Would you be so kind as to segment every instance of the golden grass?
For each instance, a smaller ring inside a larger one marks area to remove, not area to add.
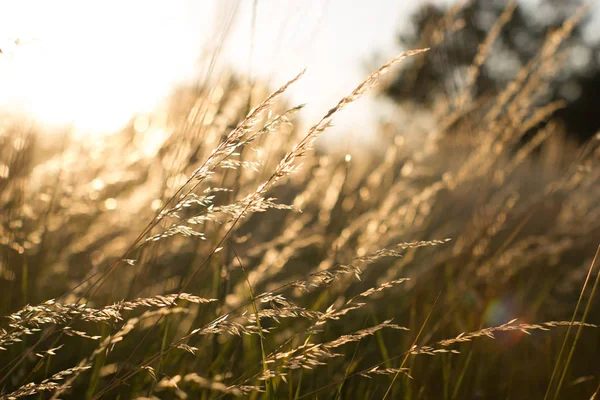
[[[578,13],[549,37],[539,53],[497,97],[472,98],[471,86],[495,38],[514,10],[510,5],[493,28],[469,72],[469,84],[454,102],[427,117],[435,120],[435,131],[423,131],[418,117],[401,127],[382,126],[378,150],[348,156],[313,149],[316,138],[329,127],[337,113],[368,92],[393,65],[410,56],[418,60],[426,49],[405,52],[370,75],[304,133],[291,124],[298,107],[285,107],[284,92],[301,78],[302,73],[271,94],[224,74],[211,91],[181,91],[167,116],[152,116],[148,129],[129,128],[90,146],[68,142],[48,152],[41,137],[18,126],[5,128],[0,135],[0,286],[5,324],[0,332],[0,398],[15,399],[40,393],[40,398],[219,398],[235,396],[254,398],[380,398],[461,398],[479,393],[484,397],[591,396],[597,388],[598,310],[592,294],[578,288],[599,273],[589,263],[600,237],[600,149],[597,138],[577,150],[550,119],[559,104],[541,103],[548,82],[560,68],[560,44],[584,14]],[[151,157],[143,151],[158,127],[166,133]],[[550,121],[523,145],[523,135],[542,121]],[[248,100],[263,91],[265,100],[246,113]],[[567,341],[576,325],[576,339]],[[584,315],[577,313],[585,298]]]

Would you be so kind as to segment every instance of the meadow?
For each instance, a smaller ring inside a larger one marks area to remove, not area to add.
[[[314,145],[342,110],[374,88],[391,69],[422,59],[428,48],[406,51],[371,74],[308,128],[297,127],[295,115],[303,105],[289,105],[285,91],[292,85],[302,85],[302,73],[276,89],[224,72],[205,86],[179,88],[166,109],[133,118],[126,129],[93,141],[53,140],[27,122],[4,123],[0,137],[0,399],[216,399],[240,397],[254,399],[468,399],[597,398],[600,390],[600,311],[596,293],[600,279],[600,136],[577,144],[551,116],[563,104],[544,100],[549,84],[559,72],[566,50],[559,46],[583,16],[579,12],[549,36],[536,55],[499,94],[476,96],[471,88],[510,12],[508,8],[484,41],[466,77],[467,84],[450,103],[441,98],[434,111],[408,110],[413,118],[405,124],[381,123],[371,150],[349,154]]]

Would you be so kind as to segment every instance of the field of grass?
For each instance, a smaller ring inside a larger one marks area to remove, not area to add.
[[[238,397],[254,399],[513,399],[598,398],[600,383],[600,310],[597,291],[600,265],[600,136],[582,145],[572,143],[551,115],[561,104],[544,102],[544,94],[564,59],[560,44],[581,16],[576,15],[548,38],[536,57],[497,96],[473,97],[468,84],[451,105],[441,102],[434,112],[413,111],[414,119],[401,126],[382,124],[372,150],[345,154],[313,146],[341,110],[369,91],[392,66],[418,61],[425,49],[406,52],[374,72],[307,130],[294,126],[294,115],[302,106],[287,105],[285,93],[289,85],[302,85],[301,74],[274,91],[224,73],[207,87],[185,88],[175,94],[168,110],[134,118],[128,128],[98,140],[72,141],[66,136],[57,143],[24,123],[5,124],[0,133],[0,316],[0,398],[77,399],[216,399]],[[474,81],[497,31],[491,31],[466,79]]]

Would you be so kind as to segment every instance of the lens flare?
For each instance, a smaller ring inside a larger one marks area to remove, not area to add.
[[[484,321],[487,326],[498,326],[518,317],[514,300],[510,297],[496,298],[488,304],[484,314]],[[525,334],[520,331],[510,331],[496,334],[496,341],[505,347],[511,347],[517,344]],[[521,319],[520,322],[526,322]]]

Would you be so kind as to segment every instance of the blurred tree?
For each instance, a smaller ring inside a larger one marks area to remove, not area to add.
[[[424,6],[411,16],[411,26],[400,34],[399,41],[404,48],[431,47],[431,51],[402,70],[385,90],[385,94],[400,103],[407,101],[430,107],[441,99],[452,102],[465,85],[468,67],[472,64],[488,33],[508,5],[506,0],[473,0],[447,9],[441,6],[430,4]],[[493,95],[507,85],[536,53],[540,48],[548,33],[556,29],[583,4],[582,0],[538,0],[534,2],[519,2],[511,17],[492,44],[484,64],[472,88],[474,96]],[[593,38],[587,26],[592,18],[588,15],[574,30],[572,34],[562,45],[566,59],[556,79],[550,84],[547,101],[565,99],[568,105],[554,114],[555,118],[563,123],[568,134],[584,140],[594,135],[600,128],[600,114],[597,110],[600,99],[600,40]]]

